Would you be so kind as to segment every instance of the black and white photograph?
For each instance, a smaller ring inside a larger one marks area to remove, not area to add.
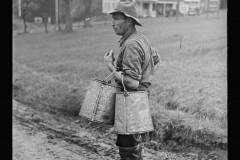
[[[227,62],[228,42],[227,26],[228,4],[227,0],[12,0],[12,160],[19,160],[228,160],[228,66]]]

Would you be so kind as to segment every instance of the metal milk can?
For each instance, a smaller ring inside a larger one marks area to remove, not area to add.
[[[106,81],[108,78],[112,73],[103,81],[95,79],[91,79],[91,81],[83,102],[81,108],[79,115],[80,116],[94,122],[101,122],[112,125],[114,124],[115,104],[115,100],[116,92],[121,91],[122,87],[111,84],[110,84]]]
[[[114,127],[118,134],[134,134],[148,132],[154,130],[150,111],[149,101],[148,96],[148,92],[146,91],[134,91],[128,92],[125,87],[123,83],[123,79],[122,77],[122,82],[124,89],[124,91],[116,93],[115,112],[115,118]]]

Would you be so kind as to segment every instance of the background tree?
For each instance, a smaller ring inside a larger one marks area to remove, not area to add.
[[[49,13],[47,13],[49,12],[43,9],[44,8],[48,8],[49,4],[49,1],[47,0],[41,0],[41,10],[38,11],[40,11],[39,16],[42,18],[45,30],[46,33],[48,33],[48,27],[47,29],[48,23],[48,17],[50,17]]]
[[[28,16],[30,15],[32,10],[36,10],[39,9],[41,0],[22,0],[20,1],[15,1],[15,6],[14,4],[15,8],[17,5],[17,7],[21,8],[21,18],[23,19],[24,33],[27,33],[27,25],[26,21],[27,17]],[[20,4],[20,7],[19,6]]]
[[[45,12],[41,14],[41,15],[43,22],[45,30],[45,33],[48,33],[47,22],[48,24],[48,20],[47,17],[48,19],[48,14]]]
[[[59,30],[61,30],[61,22],[65,22],[65,30],[63,31],[70,32],[72,31],[73,23],[74,22],[83,22],[83,27],[91,27],[91,23],[95,18],[103,15],[102,12],[102,0],[63,0],[59,0],[59,16],[58,14],[59,20]],[[79,24],[80,27],[80,23]]]
[[[71,10],[70,6],[71,2],[71,0],[65,0],[64,2],[66,3],[64,3],[66,14],[66,21],[65,32],[72,32],[72,23]]]
[[[83,22],[83,27],[88,27],[92,26],[91,23],[93,21],[97,19],[101,19],[101,17],[103,21],[105,19],[103,19],[106,15],[102,13],[102,0],[90,0],[92,1],[86,0],[72,0],[71,7],[71,16],[72,14],[73,21],[78,22]],[[87,22],[86,20],[87,18]]]
[[[84,28],[89,27],[91,27],[91,24],[89,18],[91,15],[91,6],[92,0],[84,0],[85,10],[85,15]]]

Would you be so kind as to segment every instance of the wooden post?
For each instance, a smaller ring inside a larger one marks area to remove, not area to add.
[[[209,7],[209,2],[208,4],[209,0],[206,0],[207,4],[206,11],[206,18],[208,18],[208,13],[209,9],[208,5]]]

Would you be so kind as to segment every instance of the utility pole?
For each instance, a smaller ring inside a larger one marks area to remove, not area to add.
[[[181,0],[177,0],[177,4],[176,11],[177,11],[176,16],[176,21],[178,21],[179,17],[179,10],[180,6],[179,8],[180,2],[179,1]]]
[[[58,11],[59,5],[58,0],[55,0],[55,28],[58,29],[59,23],[58,18],[59,20],[59,9]]]
[[[21,11],[22,9],[21,4],[21,0],[18,0],[18,16],[21,17]]]

